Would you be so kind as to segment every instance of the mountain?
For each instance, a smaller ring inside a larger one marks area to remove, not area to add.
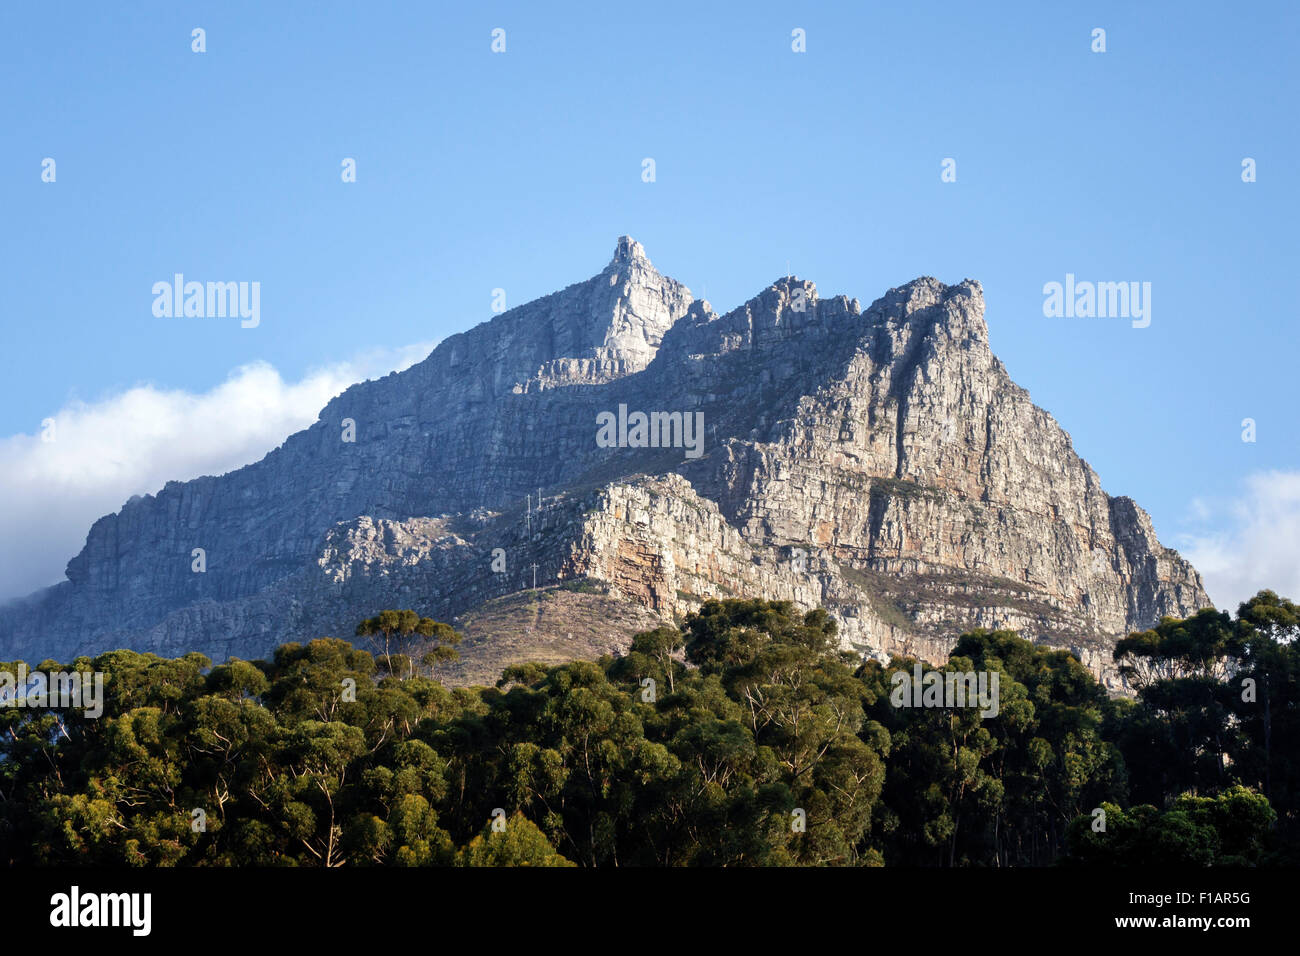
[[[624,236],[601,273],[445,340],[418,366],[349,388],[326,405],[317,421],[256,463],[225,475],[169,484],[96,521],[62,583],[0,608],[0,658],[61,659],[120,646],[171,655],[196,650],[215,658],[264,656],[279,643],[328,635],[351,637],[357,622],[385,607],[407,607],[457,624],[467,636],[454,680],[492,680],[505,662],[594,656],[625,647],[631,634],[715,596],[759,596],[825,607],[838,619],[844,646],[879,656],[900,652],[941,660],[960,632],[975,626],[1012,628],[1043,643],[1072,649],[1112,687],[1118,680],[1108,656],[1118,636],[1211,605],[1196,569],[1157,541],[1148,515],[1129,498],[1109,496],[1059,425],[1014,383],[989,348],[981,285],[921,278],[889,291],[866,309],[845,296],[822,299],[809,281],[786,276],[725,316],[655,269],[639,244]],[[193,570],[201,548],[207,569]]]

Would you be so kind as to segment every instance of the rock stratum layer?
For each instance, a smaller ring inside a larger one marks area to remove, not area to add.
[[[1196,569],[1157,541],[1148,515],[1130,499],[1110,497],[1053,418],[1033,404],[989,349],[981,286],[922,278],[889,291],[864,311],[855,298],[820,298],[812,282],[786,277],[724,316],[654,269],[639,244],[624,236],[602,273],[445,340],[416,367],[350,388],[327,404],[315,425],[292,436],[259,462],[222,476],[172,483],[95,522],[62,583],[0,608],[0,658],[61,659],[112,648],[253,658],[286,641],[351,635],[357,621],[387,607],[406,607],[463,625],[468,637],[456,680],[491,680],[504,662],[599,655],[625,646],[632,632],[687,612],[707,597],[748,595],[827,607],[837,618],[844,647],[881,657],[900,652],[940,661],[964,629],[1001,627],[1074,652],[1112,687],[1119,681],[1108,660],[1115,639],[1169,615],[1184,616],[1210,604]],[[660,447],[637,447],[635,412],[676,414],[704,424],[699,456],[668,430]],[[632,426],[623,448],[596,439],[598,416],[621,410]],[[192,570],[194,548],[205,549],[206,572]]]

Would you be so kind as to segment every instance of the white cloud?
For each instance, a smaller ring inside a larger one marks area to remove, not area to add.
[[[1180,551],[1203,575],[1207,590],[1217,606],[1235,612],[1239,603],[1248,599],[1260,590],[1269,589],[1293,600],[1300,600],[1300,471],[1270,471],[1251,475],[1246,479],[1244,495],[1216,508],[1198,500],[1196,511],[1209,513],[1221,526],[1220,530],[1207,534],[1185,536],[1180,542]]]
[[[273,366],[262,361],[237,368],[224,383],[200,394],[142,384],[93,403],[71,402],[54,415],[54,442],[43,441],[40,434],[0,438],[0,591],[0,601],[64,580],[65,563],[81,549],[90,525],[101,516],[116,511],[131,495],[157,492],[167,481],[221,474],[260,459],[291,434],[312,424],[325,404],[351,384],[405,368],[426,357],[436,343],[428,342],[390,350],[377,350],[310,372],[298,382],[286,383]]]

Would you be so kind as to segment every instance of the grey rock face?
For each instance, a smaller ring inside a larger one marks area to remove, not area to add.
[[[216,658],[261,656],[282,641],[350,634],[357,620],[385,607],[410,607],[447,619],[531,586],[534,568],[541,587],[590,578],[616,599],[662,617],[681,615],[707,596],[757,595],[828,607],[839,620],[845,646],[880,656],[901,651],[937,660],[970,627],[1007,627],[1076,653],[1113,685],[1108,649],[1119,635],[1210,605],[1196,570],[1156,540],[1149,517],[1128,498],[1111,498],[1050,415],[1033,405],[989,349],[981,287],[970,279],[952,287],[926,277],[891,290],[865,310],[844,296],[821,300],[813,283],[783,277],[748,303],[722,316],[654,269],[638,243],[624,236],[602,273],[448,339],[417,367],[352,387],[328,404],[315,424],[255,464],[223,476],[169,485],[94,523],[82,552],[68,564],[68,581],[0,609],[0,657],[59,658],[121,645],[172,654],[196,649]],[[622,411],[704,416],[703,456],[678,447],[637,447],[634,418],[621,448],[597,443],[597,417]],[[192,548],[207,551],[207,573],[191,571]],[[341,440],[347,419],[355,423],[356,442]]]

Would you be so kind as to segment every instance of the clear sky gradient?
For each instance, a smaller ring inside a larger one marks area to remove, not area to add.
[[[1296,276],[1300,187],[1296,52],[1300,6],[1293,3],[904,3],[588,4],[260,3],[12,4],[0,5],[0,266],[5,291],[0,389],[0,467],[21,468],[42,420],[77,402],[104,403],[135,385],[204,396],[251,362],[266,362],[289,384],[359,354],[439,339],[490,318],[492,289],[502,287],[512,307],[600,271],[622,233],[641,240],[654,264],[726,312],[787,271],[866,302],[920,275],[982,281],[992,345],[1018,382],[1061,423],[1112,494],[1129,494],[1152,513],[1163,541],[1229,564],[1249,522],[1285,523],[1300,455]],[[261,326],[242,330],[237,320],[154,318],[151,285],[178,272],[192,279],[260,281]],[[1045,319],[1042,285],[1065,278],[1152,283],[1152,325],[1136,330],[1124,319]],[[16,490],[0,506],[13,514],[42,507]],[[1284,518],[1247,513],[1262,493]],[[357,183],[340,182],[343,158],[356,158]],[[1256,159],[1258,182],[1242,183],[1242,158]],[[42,158],[57,160],[57,182],[41,182]],[[192,28],[205,28],[207,53],[191,52]],[[941,161],[956,159],[957,182],[940,182]],[[791,52],[792,29],[806,30],[807,53]],[[642,158],[656,160],[656,182],[641,182]],[[1257,420],[1258,441],[1240,440],[1245,417]],[[490,52],[495,27],[506,30],[506,53]],[[1095,27],[1106,29],[1106,53],[1091,52]]]

